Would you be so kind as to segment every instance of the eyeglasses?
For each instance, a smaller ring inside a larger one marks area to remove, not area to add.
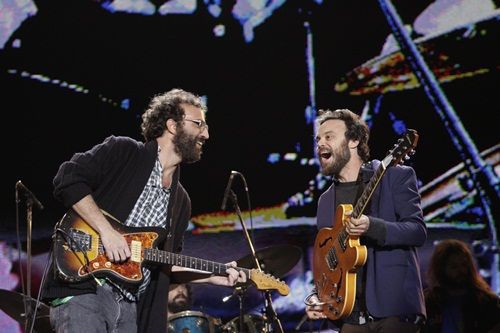
[[[209,126],[208,125],[205,121],[197,119],[190,119],[184,118],[185,121],[189,121],[195,124],[198,129],[202,130],[206,128],[208,131]]]

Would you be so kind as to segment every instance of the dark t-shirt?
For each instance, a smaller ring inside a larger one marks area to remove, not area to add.
[[[335,191],[335,207],[341,204],[350,204],[354,206],[361,194],[364,186],[362,182],[359,179],[358,181],[348,182],[336,182]],[[360,311],[366,312],[364,285],[365,281],[365,272],[363,266],[358,268],[356,276],[356,296],[352,313],[343,321],[348,322],[358,323],[358,316]]]

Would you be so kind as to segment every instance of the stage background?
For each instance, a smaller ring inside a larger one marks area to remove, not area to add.
[[[239,259],[251,253],[235,211],[221,212],[221,202],[231,169],[242,173],[248,187],[246,192],[241,176],[232,184],[256,250],[281,244],[300,248],[301,257],[283,277],[293,292],[285,298],[273,293],[273,304],[287,333],[293,331],[304,314],[304,299],[311,287],[311,259],[315,233],[314,219],[318,195],[329,186],[329,180],[321,176],[314,154],[313,119],[318,109],[348,108],[364,117],[371,127],[371,157],[381,159],[408,127],[417,130],[420,136],[415,155],[406,163],[416,168],[429,235],[426,245],[419,249],[423,277],[435,242],[447,238],[463,239],[472,246],[483,276],[498,291],[496,234],[499,205],[484,206],[462,162],[482,160],[495,176],[499,173],[498,93],[499,89],[499,14],[497,1],[392,1],[397,13],[439,82],[439,87],[457,118],[455,123],[445,122],[398,52],[398,45],[380,5],[383,1],[250,1],[183,0],[119,1],[78,0],[12,1],[0,2],[0,67],[3,162],[1,182],[0,241],[0,288],[21,292],[19,270],[26,262],[26,202],[23,196],[16,206],[15,185],[20,179],[45,206],[33,211],[33,241],[32,294],[36,297],[49,251],[53,226],[66,211],[52,196],[52,180],[60,164],[75,152],[88,149],[110,135],[126,135],[140,140],[140,116],[153,95],[178,87],[206,97],[210,137],[200,162],[182,167],[181,180],[192,200],[193,217],[185,239],[184,254],[221,262]],[[194,286],[194,308],[226,322],[238,316],[238,296],[222,302],[233,290],[224,287]],[[262,294],[251,287],[243,296],[244,313],[259,313],[263,305]],[[498,183],[479,177],[486,194],[498,203]],[[0,325],[10,332],[19,332],[18,324],[0,312]],[[16,248],[16,224],[20,227],[23,252],[20,261]],[[455,143],[460,140],[466,154],[460,154]],[[458,126],[462,132],[449,132]],[[484,212],[491,208],[490,219]]]

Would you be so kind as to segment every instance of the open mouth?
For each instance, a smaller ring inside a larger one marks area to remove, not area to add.
[[[319,155],[319,156],[322,160],[326,160],[330,159],[330,158],[332,155],[333,154],[329,151],[320,151],[318,155]]]

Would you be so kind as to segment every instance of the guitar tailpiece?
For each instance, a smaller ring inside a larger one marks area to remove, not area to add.
[[[316,296],[317,298],[318,295],[316,291],[313,291],[305,297],[304,302],[306,305],[307,306],[312,306],[310,307],[319,306],[326,304],[325,302],[313,301],[309,300],[314,296]]]

